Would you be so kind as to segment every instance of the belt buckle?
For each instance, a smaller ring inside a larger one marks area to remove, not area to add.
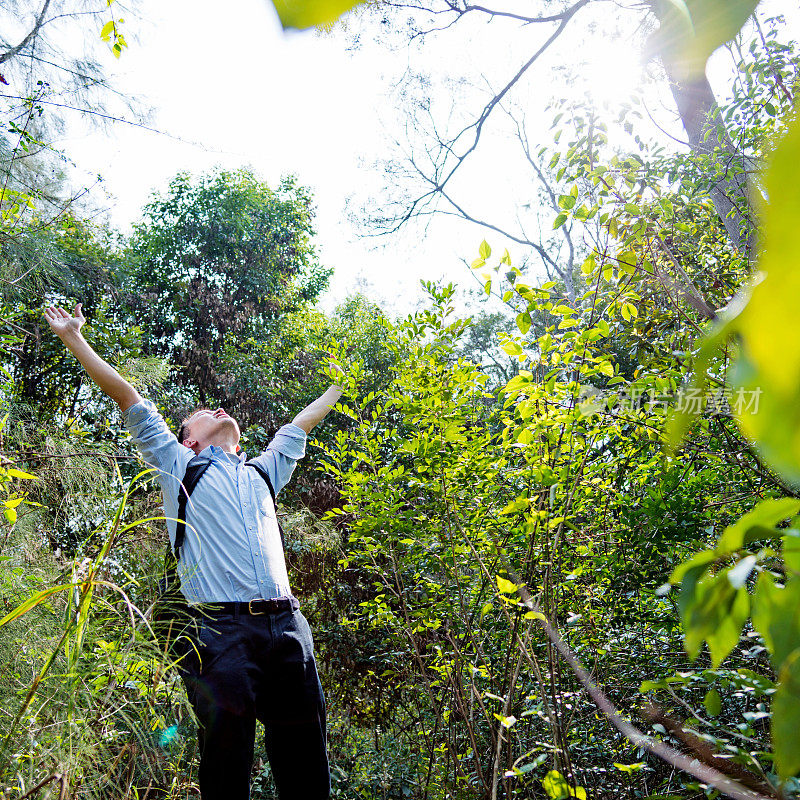
[[[267,611],[262,611],[260,612],[252,610],[252,602],[259,602],[259,599],[254,599],[248,602],[248,613],[253,616],[260,615],[266,615]]]

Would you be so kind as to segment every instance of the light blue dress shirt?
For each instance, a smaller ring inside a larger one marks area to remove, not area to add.
[[[213,444],[199,454],[212,460],[187,502],[186,532],[178,568],[183,593],[191,604],[273,598],[291,595],[284,555],[274,507],[267,485],[255,469],[245,466],[246,454],[231,455]],[[124,415],[125,424],[146,463],[156,470],[161,487],[170,542],[174,547],[179,486],[194,452],[179,443],[151,401],[143,400],[127,409]],[[306,432],[290,423],[279,430],[264,452],[253,460],[266,470],[277,494],[287,484],[298,460],[305,455]]]

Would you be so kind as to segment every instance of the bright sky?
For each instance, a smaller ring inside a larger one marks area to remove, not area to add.
[[[483,102],[470,87],[454,83],[450,76],[462,76],[476,85],[483,77],[497,88],[522,62],[520,55],[551,31],[526,29],[509,38],[507,29],[478,20],[439,35],[426,48],[393,48],[363,37],[360,48],[348,49],[344,34],[321,37],[312,32],[283,34],[268,0],[242,0],[220,12],[220,4],[211,0],[142,0],[139,11],[144,22],[128,21],[130,47],[116,65],[109,54],[108,65],[119,72],[116,84],[154,108],[151,124],[169,137],[118,124],[107,130],[74,124],[61,145],[85,172],[103,174],[112,224],[124,230],[137,219],[151,191],[163,189],[179,169],[199,173],[219,164],[230,168],[248,164],[270,183],[291,172],[314,191],[317,205],[318,246],[323,263],[336,269],[325,305],[331,307],[366,279],[371,296],[404,313],[414,306],[419,279],[445,278],[467,286],[472,279],[461,259],[472,260],[484,235],[496,248],[506,246],[499,236],[450,218],[435,218],[425,231],[418,227],[390,239],[378,250],[375,240],[359,238],[345,208],[350,197],[355,205],[381,192],[385,179],[373,163],[390,156],[392,137],[403,138],[398,97],[390,88],[408,69],[431,72],[431,102],[443,119],[450,107],[478,112]],[[548,67],[579,55],[590,63],[584,70],[597,99],[617,102],[635,87],[642,70],[636,46],[595,32],[586,36],[586,23],[577,22],[582,38],[568,36],[548,60],[536,67],[536,80],[521,86],[514,99],[528,110],[542,109],[550,96],[577,90]],[[520,174],[518,160],[497,128],[486,127],[487,146],[476,158],[460,190],[468,204],[487,219],[512,218],[521,203],[533,201],[535,187],[531,174]],[[603,4],[603,14],[631,15],[612,4]],[[544,136],[551,116],[542,112],[540,134]],[[614,29],[614,19],[605,17],[603,30]],[[515,260],[521,258],[520,248],[509,247]]]

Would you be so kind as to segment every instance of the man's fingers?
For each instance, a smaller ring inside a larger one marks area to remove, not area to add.
[[[68,320],[77,319],[81,321],[85,321],[82,311],[82,303],[77,303],[73,312],[71,313],[59,306],[57,307],[52,305],[44,310],[43,315],[51,322],[57,322],[61,320]]]

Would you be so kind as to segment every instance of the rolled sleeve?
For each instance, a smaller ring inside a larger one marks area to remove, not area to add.
[[[158,470],[159,478],[163,484],[165,477],[177,474],[180,465],[184,467],[193,454],[189,450],[178,443],[176,436],[172,433],[153,402],[149,400],[143,400],[128,408],[124,413],[124,423],[144,460],[148,465]]]
[[[298,460],[304,457],[307,436],[304,430],[295,424],[287,424],[280,428],[265,450],[253,460],[265,469],[270,478],[276,494],[289,482]]]

